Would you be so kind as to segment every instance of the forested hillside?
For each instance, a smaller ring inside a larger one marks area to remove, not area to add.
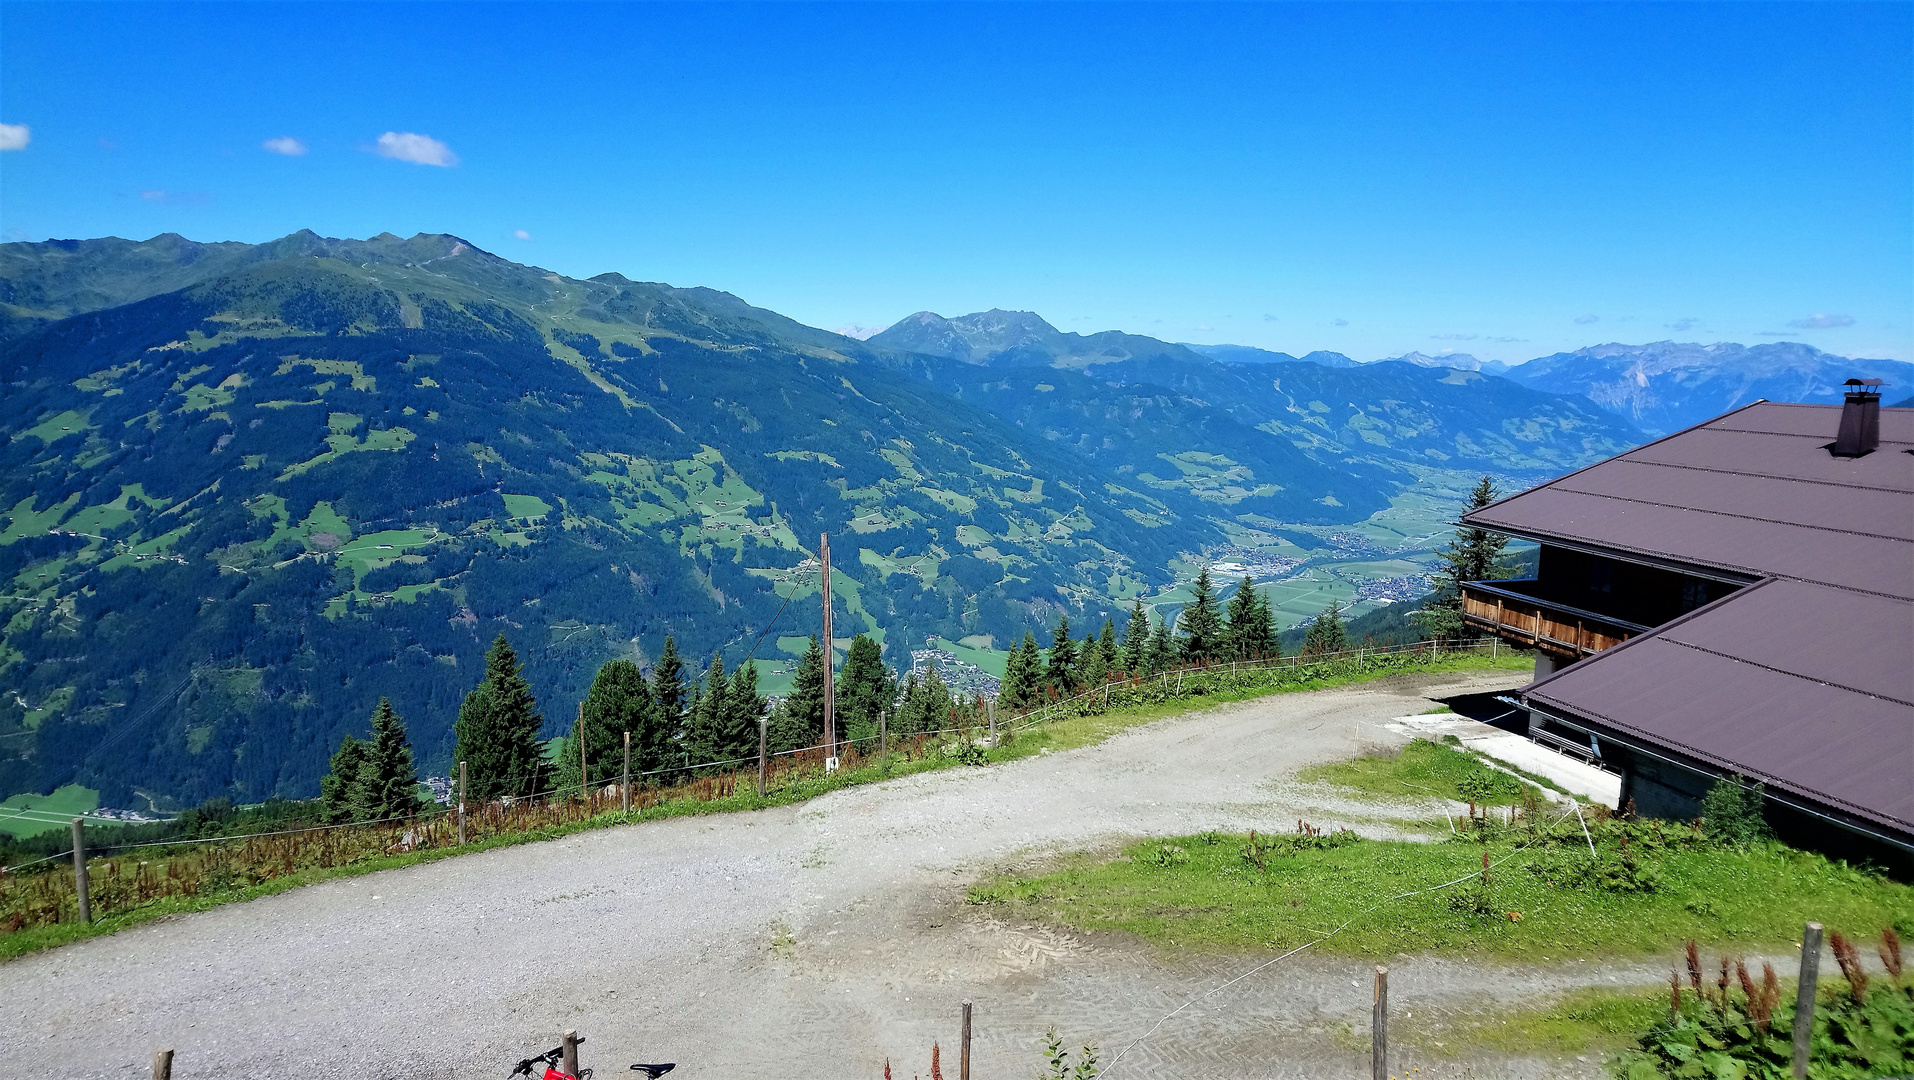
[[[757,655],[788,661],[815,626],[817,535],[831,533],[838,635],[870,632],[891,650],[935,636],[1006,646],[1064,614],[1098,623],[1139,596],[1174,603],[1179,566],[1209,547],[1264,544],[1369,518],[1438,470],[1553,473],[1623,448],[1635,432],[1581,402],[1472,376],[1386,364],[1387,371],[1276,364],[1242,369],[1171,355],[1109,363],[971,362],[864,343],[804,326],[723,293],[601,277],[583,282],[501,260],[449,235],[339,242],[302,233],[268,245],[189,245],[177,239],[0,245],[9,339],[0,350],[0,571],[10,582],[0,665],[0,794],[81,782],[115,805],[313,795],[330,751],[386,696],[406,719],[426,770],[445,769],[453,717],[496,633],[514,642],[555,734],[605,659],[652,660],[672,633],[685,654],[737,663],[768,633]]]

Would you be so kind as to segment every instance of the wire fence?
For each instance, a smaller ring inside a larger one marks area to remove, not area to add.
[[[754,755],[632,773],[629,784],[617,773],[583,792],[578,784],[477,803],[434,808],[403,816],[220,836],[87,845],[90,907],[95,918],[119,915],[169,899],[211,897],[313,870],[350,866],[418,852],[485,843],[502,836],[539,834],[610,814],[614,820],[634,819],[673,802],[709,803],[755,792],[760,758]],[[890,734],[885,747],[875,735],[764,755],[766,797],[776,801],[792,786],[817,781],[834,769],[851,774],[881,755],[904,761],[968,754],[973,761],[993,730],[1000,745],[1024,732],[1065,719],[1190,698],[1416,669],[1488,645],[1426,642],[1408,646],[1354,648],[1326,654],[1180,667],[1148,677],[1118,678],[1066,698],[1056,698],[1010,714],[997,726],[995,703],[980,698],[954,704],[946,728]],[[75,875],[49,871],[73,855],[71,850],[0,870],[0,934],[77,919],[81,902]],[[549,766],[533,774],[505,779],[535,790],[553,774]]]

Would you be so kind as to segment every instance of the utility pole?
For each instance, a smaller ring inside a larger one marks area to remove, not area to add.
[[[829,747],[828,758],[834,762],[838,755],[834,710],[834,652],[832,622],[831,572],[828,534],[820,533],[820,556],[822,567],[822,624],[824,657],[826,662],[824,689],[824,736]]]

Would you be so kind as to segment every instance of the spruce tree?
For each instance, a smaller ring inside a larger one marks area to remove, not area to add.
[[[1305,634],[1304,652],[1319,654],[1339,651],[1347,645],[1346,634],[1341,619],[1341,607],[1338,601],[1332,600],[1309,626]]]
[[[1120,650],[1113,618],[1107,617],[1098,638],[1099,648],[1103,655],[1103,659],[1107,667],[1115,667],[1120,661]]]
[[[757,753],[759,720],[764,717],[767,706],[766,698],[758,691],[758,674],[755,662],[747,662],[733,671],[727,695],[727,719],[722,728],[724,743],[724,759],[750,758]]]
[[[468,770],[468,798],[481,803],[507,796],[527,796],[543,790],[547,771],[540,735],[543,723],[530,687],[521,674],[521,666],[502,633],[487,651],[485,677],[462,703],[455,726],[456,748],[454,760],[466,762]]]
[[[415,815],[422,806],[418,794],[419,780],[403,722],[383,696],[374,711],[371,722],[371,738],[363,746],[363,758],[358,767],[356,809],[364,820],[378,820]]]
[[[1493,580],[1509,576],[1501,562],[1508,540],[1506,536],[1477,528],[1459,527],[1448,545],[1437,553],[1438,565],[1431,594],[1424,600],[1423,609],[1413,614],[1424,634],[1432,638],[1455,639],[1475,636],[1466,629],[1462,615],[1461,585],[1468,581]],[[1496,501],[1500,494],[1492,479],[1485,474],[1471,491],[1465,513],[1477,511]]]
[[[894,678],[884,665],[879,644],[863,633],[852,638],[845,664],[837,676],[836,709],[843,722],[846,738],[856,743],[877,738],[880,723],[896,697],[897,687]]]
[[[691,765],[726,759],[727,735],[726,728],[731,718],[729,696],[730,686],[721,655],[714,655],[701,692],[696,695],[693,708],[688,712],[683,747]]]
[[[1041,675],[1036,657],[1037,645],[1033,635],[1027,631],[1022,642],[1011,647],[1007,656],[1005,674],[1000,684],[1000,700],[1008,707],[1022,709],[1028,708],[1035,702]]]
[[[1150,623],[1140,599],[1135,600],[1126,626],[1121,666],[1132,677],[1144,674],[1144,657],[1150,634]]]
[[[1082,651],[1083,661],[1081,662],[1079,684],[1086,689],[1101,688],[1108,680],[1110,667],[1100,638],[1093,634],[1086,639]],[[1109,631],[1110,625],[1106,620],[1105,629]]]
[[[670,754],[681,735],[685,720],[687,688],[684,677],[684,665],[672,636],[667,635],[662,652],[653,669],[652,680],[652,694],[656,711],[656,723],[659,729],[659,754],[661,760]]]
[[[1144,664],[1147,674],[1154,675],[1167,670],[1174,665],[1176,656],[1174,639],[1168,622],[1159,614],[1146,649]]]
[[[582,721],[590,783],[597,787],[616,782],[624,770],[624,733],[631,732],[631,765],[634,776],[665,765],[666,744],[659,728],[651,690],[636,663],[628,660],[611,660],[601,666],[583,703],[582,720],[577,720],[562,744],[555,770],[555,784],[561,791],[579,787],[579,740]]]
[[[904,705],[909,730],[915,732],[930,732],[943,730],[951,726],[951,713],[956,703],[942,679],[937,664],[933,661],[926,664],[922,678],[909,687]]]
[[[361,791],[358,781],[366,753],[366,744],[348,733],[330,759],[328,773],[321,779],[321,816],[327,824],[341,824],[357,820],[367,820],[361,812],[359,801]]]
[[[1267,595],[1258,595],[1256,602],[1256,635],[1253,655],[1257,658],[1271,660],[1280,659],[1282,653],[1278,628],[1273,607]]]
[[[770,725],[769,740],[773,751],[778,752],[819,746],[823,737],[823,721],[825,666],[823,651],[817,636],[813,634],[797,666],[793,691],[775,712]]]
[[[1077,644],[1071,636],[1067,615],[1062,615],[1057,628],[1053,632],[1053,644],[1048,659],[1048,665],[1045,672],[1045,682],[1062,696],[1070,696],[1077,674]]]
[[[1252,659],[1257,655],[1261,637],[1266,624],[1252,579],[1246,574],[1227,604],[1227,621],[1223,636],[1225,643],[1223,654],[1227,659]]]
[[[1206,566],[1200,572],[1194,586],[1195,596],[1179,616],[1177,629],[1183,634],[1180,646],[1181,658],[1184,662],[1198,664],[1209,663],[1221,655],[1223,647],[1223,628],[1213,584]]]

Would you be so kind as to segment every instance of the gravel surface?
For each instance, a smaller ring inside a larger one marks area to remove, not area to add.
[[[991,870],[1146,835],[1291,827],[1297,817],[1378,834],[1377,810],[1292,781],[1298,767],[1405,740],[1384,723],[1428,708],[1430,698],[1520,685],[1519,674],[1400,678],[1361,687],[1279,696],[1152,723],[1091,747],[983,769],[947,770],[841,791],[796,807],[631,825],[334,882],[160,922],[0,965],[0,1076],[145,1077],[155,1047],[177,1048],[176,1077],[496,1077],[570,1027],[587,1036],[584,1061],[609,1078],[634,1061],[677,1060],[682,1078],[880,1078],[887,1056],[901,1077],[927,1075],[931,1042],[955,1043],[959,1002],[975,1000],[977,1080],[1033,1076],[1045,1027],[1105,1047],[1104,1061],[1181,1004],[1262,962],[1260,956],[1171,961],[1138,944],[1005,923],[961,902],[967,884]],[[1365,1077],[1370,967],[1305,953],[1198,1002],[1130,1052],[1112,1077]],[[1656,982],[1666,964],[1501,967],[1404,957],[1391,962],[1392,1005],[1409,1021],[1589,984]],[[1443,1056],[1407,1044],[1400,1071],[1420,1076],[1596,1076],[1596,1064]]]

